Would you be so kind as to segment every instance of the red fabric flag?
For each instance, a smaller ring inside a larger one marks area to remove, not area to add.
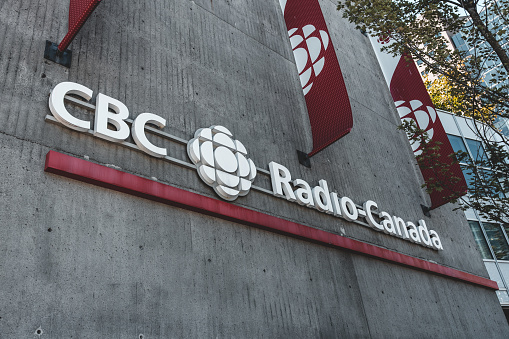
[[[89,6],[95,2],[99,2],[101,0],[70,0],[69,17],[69,21],[68,26],[70,31],[77,23],[78,23],[80,18],[85,11],[86,11]]]
[[[70,0],[69,17],[68,32],[58,47],[58,50],[62,52],[66,50],[69,45],[92,13],[99,4],[101,0]]]
[[[345,84],[332,42],[318,0],[280,0],[294,55],[306,101],[313,139],[313,149],[307,156],[312,156],[350,132],[353,125],[352,112]]]
[[[453,191],[449,188],[440,192],[436,191],[430,194],[433,209],[448,203],[450,194],[464,195],[468,188],[459,164],[452,165],[453,160],[451,156],[454,152],[446,133],[416,66],[409,54],[396,57],[381,51],[382,46],[390,42],[389,36],[382,36],[377,39],[373,37],[370,38],[399,114],[402,121],[413,120],[419,128],[425,131],[430,139],[431,147],[434,143],[439,142],[440,152],[438,162],[449,165],[450,172],[445,175],[436,172],[431,169],[421,168],[422,174],[426,182],[449,182],[449,177],[454,176],[460,179]],[[412,147],[416,157],[422,153],[420,143],[413,143]]]

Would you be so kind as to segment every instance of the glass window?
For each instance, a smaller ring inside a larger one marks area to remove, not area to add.
[[[454,152],[462,151],[463,152],[467,152],[466,146],[465,145],[461,137],[456,136],[447,134],[449,135],[447,135]]]
[[[456,48],[461,51],[464,51],[468,50],[468,49],[464,40],[462,39],[461,34],[455,34],[452,38],[452,40]]]
[[[494,77],[493,73],[485,73],[484,76],[484,81],[487,86],[489,86],[493,84],[492,78],[493,80],[494,78]]]
[[[476,221],[468,221],[471,229],[473,233],[474,237],[475,240],[480,252],[483,259],[493,259],[485,238],[480,227],[479,223]]]
[[[509,236],[509,224],[504,224],[504,226],[503,226],[505,231],[508,236]]]
[[[497,259],[500,260],[509,260],[509,246],[499,224],[491,223],[483,223],[483,225],[487,235],[489,241]]]
[[[467,152],[465,145],[461,137],[456,136],[447,134],[448,138],[452,146],[454,151],[456,152],[460,151]]]
[[[465,139],[469,149],[475,161],[479,161],[486,160],[486,156],[483,148],[481,142],[475,140],[469,139]]]
[[[497,178],[493,178],[493,171],[484,169],[480,169],[480,174],[481,174],[484,181],[487,185],[487,189],[486,194],[488,194],[495,197],[502,198],[505,196],[502,192],[503,187],[502,182],[498,181]],[[491,191],[488,190],[488,188],[491,188]]]
[[[471,170],[461,166],[464,177],[467,184],[468,190],[472,192],[475,190],[476,180],[477,177],[473,174]]]

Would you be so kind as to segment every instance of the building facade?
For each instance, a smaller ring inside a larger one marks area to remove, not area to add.
[[[440,36],[450,50],[457,50],[465,53],[466,57],[474,56],[483,50],[492,50],[489,44],[485,41],[481,44],[475,44],[470,40],[468,31],[473,25],[472,21],[469,16],[465,16],[465,20],[464,29],[457,32],[441,31]],[[480,17],[485,21],[489,30],[496,33],[496,36],[502,48],[506,50],[509,48],[509,35],[507,32],[508,24],[503,15],[502,10],[505,5],[497,0],[486,2],[479,13]],[[504,70],[502,63],[494,51],[492,51],[481,65],[482,67],[479,76],[483,81],[485,85],[489,88],[507,92],[509,84],[509,77],[498,77]],[[495,123],[496,127],[500,129],[506,136],[509,136],[509,120],[499,117]],[[425,72],[425,66],[422,60],[417,60],[416,62],[422,77],[432,81],[436,79],[436,75]]]
[[[497,32],[497,36],[502,47],[506,50],[509,48],[509,41],[507,31],[508,25],[500,11],[499,7],[504,6],[497,1],[493,1],[488,3],[480,12],[481,18],[486,21],[489,29]],[[505,70],[499,58],[493,53],[484,61],[482,71],[480,75],[487,87],[502,90],[504,87],[506,92],[509,85],[509,80],[506,76],[505,80],[496,76]],[[455,33],[446,32],[454,47],[460,51],[466,52],[469,55],[475,55],[475,50],[489,49],[491,48],[487,42],[485,42],[479,46],[475,47],[468,43],[468,39],[464,32],[460,31]],[[509,121],[504,118],[498,118],[496,122],[496,127],[500,129],[507,136],[509,136]],[[464,26],[468,27],[472,25],[472,20],[467,20]]]
[[[486,3],[479,13],[480,16],[487,24],[488,29],[495,31],[502,48],[507,50],[509,47],[508,35],[506,31],[508,24],[503,16],[502,9],[505,6],[500,1],[497,0]],[[501,88],[509,85],[509,79],[502,80],[496,77],[497,74],[504,70],[502,63],[493,51],[490,56],[483,65],[483,70],[481,75],[487,87],[492,88]],[[467,53],[467,55],[476,55],[475,50],[492,49],[486,41],[479,46],[472,46],[468,41],[468,37],[462,31],[448,34],[456,49]],[[465,27],[471,27],[473,24],[470,18],[465,23]]]
[[[476,210],[470,209],[465,211],[465,214],[483,260],[492,280],[496,281],[499,287],[497,293],[500,302],[506,314],[509,312],[509,297],[507,293],[509,278],[509,224],[500,225],[489,220]],[[439,110],[439,115],[451,143],[456,153],[457,151],[466,152],[471,159],[479,161],[487,156],[471,119],[458,116]],[[464,174],[467,182],[471,182],[472,174],[465,169]],[[495,133],[493,137],[499,137]]]
[[[429,197],[421,187],[423,180],[405,134],[396,128],[401,122],[368,39],[340,16],[333,1],[318,0],[342,73],[355,123],[350,133],[311,158],[311,169],[300,164],[296,150],[311,151],[313,144],[306,103],[280,1],[102,1],[73,43],[70,69],[43,58],[46,40],[57,42],[67,33],[68,1],[8,0],[0,3],[0,39],[4,47],[0,53],[0,153],[2,157],[0,193],[0,337],[105,338],[199,338],[203,337],[268,338],[406,338],[410,337],[507,338],[509,329],[497,299],[497,285],[490,278],[462,213],[447,204],[425,215],[422,206],[430,206]]]

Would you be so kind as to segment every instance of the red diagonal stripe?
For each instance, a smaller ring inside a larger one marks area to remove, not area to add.
[[[70,0],[69,17],[69,28],[68,32],[64,38],[59,45],[58,48],[59,51],[64,52],[75,37],[86,21],[95,9],[99,4],[101,0]]]

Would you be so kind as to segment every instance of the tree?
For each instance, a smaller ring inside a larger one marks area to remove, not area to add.
[[[495,109],[494,105],[490,105],[486,102],[486,106],[480,105],[474,110],[470,110],[470,105],[465,92],[463,92],[461,87],[457,86],[448,78],[442,75],[435,79],[431,79],[427,75],[424,79],[424,83],[435,107],[436,108],[461,116],[466,116],[481,121],[489,121],[489,125],[492,125],[494,117],[491,113]]]
[[[337,6],[343,15],[359,29],[373,36],[389,34],[393,43],[386,46],[384,50],[395,55],[400,55],[410,52],[414,60],[421,60],[425,65],[425,71],[437,77],[434,83],[428,83],[431,96],[436,106],[459,115],[473,118],[476,122],[473,126],[477,135],[484,145],[487,155],[473,159],[466,154],[457,154],[458,161],[463,163],[469,187],[469,196],[461,199],[461,208],[473,207],[496,222],[509,222],[509,138],[496,128],[495,122],[509,118],[509,89],[507,75],[509,71],[509,53],[507,45],[509,22],[509,0],[487,0],[483,2],[470,0],[347,0]],[[462,32],[469,50],[451,49],[441,32],[445,31],[453,33]],[[421,153],[426,155],[426,159],[416,159],[439,171],[447,170],[432,160],[439,149],[434,145]],[[427,138],[417,127],[408,125],[401,125],[412,139],[419,140]],[[428,191],[447,189],[451,183],[440,183],[434,182],[426,187]],[[485,72],[492,63],[500,65],[490,72],[489,80]]]

